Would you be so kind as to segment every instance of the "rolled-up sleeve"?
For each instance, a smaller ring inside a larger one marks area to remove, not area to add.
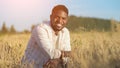
[[[57,58],[59,58],[61,55],[61,51],[57,49],[55,49],[54,50],[53,45],[48,36],[48,33],[46,29],[39,26],[37,26],[37,28],[36,26],[32,32],[32,35],[34,38],[37,44],[40,48],[43,54],[47,56],[49,56],[50,59]]]

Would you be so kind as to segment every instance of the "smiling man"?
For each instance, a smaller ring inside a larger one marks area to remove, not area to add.
[[[67,23],[68,19],[68,9],[63,5],[59,5],[55,6],[52,10],[52,12],[50,16],[50,21],[48,22],[44,22],[34,27],[34,29],[32,31],[31,37],[29,41],[23,58],[22,59],[22,63],[24,63],[28,66],[32,64],[34,67],[35,68],[59,68],[57,67],[63,68],[67,67],[68,58],[70,57],[71,48],[70,43],[70,38],[68,29],[65,27]]]

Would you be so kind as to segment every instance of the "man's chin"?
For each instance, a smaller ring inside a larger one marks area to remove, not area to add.
[[[56,31],[61,31],[63,28],[64,27],[58,28],[57,27],[53,29]]]
[[[56,31],[61,31],[62,29],[63,28],[59,29],[56,29]]]
[[[56,29],[56,31],[61,31],[63,29]]]
[[[57,27],[59,28],[56,27],[57,32],[58,31],[62,30],[62,26],[61,28]]]

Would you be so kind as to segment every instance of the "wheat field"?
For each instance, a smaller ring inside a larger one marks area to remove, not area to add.
[[[88,32],[72,33],[71,31],[70,35],[71,39],[72,55],[72,56],[69,62],[69,68],[120,68],[120,33],[118,32]],[[20,61],[23,55],[28,41],[30,37],[30,34],[17,34],[11,35],[8,34],[4,35],[0,35],[0,68],[21,68],[21,66]]]

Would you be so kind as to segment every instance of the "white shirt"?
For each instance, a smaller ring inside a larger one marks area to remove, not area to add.
[[[49,59],[60,58],[61,54],[61,50],[64,51],[71,51],[70,41],[69,30],[68,32],[67,28],[64,27],[60,32],[59,30],[59,34],[56,36],[54,31],[50,25],[50,23],[48,22],[46,23],[41,23],[41,24],[36,26],[32,31],[31,37],[29,41],[25,52],[24,57],[22,60],[22,62],[26,62],[27,60],[27,63],[33,63],[38,65],[38,68],[42,68],[43,64],[45,64]]]

